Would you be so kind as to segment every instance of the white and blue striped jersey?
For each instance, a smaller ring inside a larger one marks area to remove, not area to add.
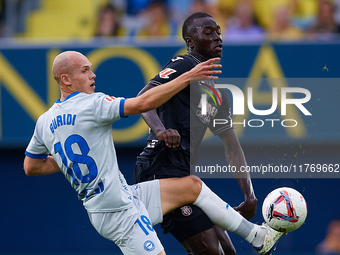
[[[112,137],[112,123],[124,117],[124,98],[116,98],[100,93],[89,94],[74,92],[63,101],[58,100],[47,112],[40,116],[37,122],[33,136],[26,150],[26,155],[33,158],[45,158],[50,153],[57,163],[61,171],[78,194],[78,198],[83,201],[85,208],[90,212],[111,212],[124,210],[132,206],[132,193],[124,177],[121,173],[118,166],[114,144]]]

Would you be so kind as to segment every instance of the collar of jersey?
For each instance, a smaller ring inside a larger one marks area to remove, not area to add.
[[[187,54],[192,57],[196,62],[196,63],[200,63],[205,61],[209,59],[206,59],[205,57],[198,53],[194,51]]]
[[[73,93],[69,95],[62,101],[61,102],[58,98],[56,101],[56,103],[60,103],[64,102],[69,99],[79,94],[81,92],[73,92]]]

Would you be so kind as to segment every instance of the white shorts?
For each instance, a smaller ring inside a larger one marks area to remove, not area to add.
[[[164,249],[157,236],[157,232],[153,229],[153,225],[161,222],[163,218],[161,208],[160,191],[159,180],[148,181],[130,187],[132,190],[134,197],[133,202],[133,207],[119,212],[88,213],[91,222],[95,229],[104,237],[116,243],[124,254],[129,255],[157,255]]]

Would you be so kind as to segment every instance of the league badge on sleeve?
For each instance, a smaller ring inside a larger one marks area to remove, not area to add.
[[[169,68],[167,68],[165,69],[159,73],[160,78],[168,79],[170,74],[177,72],[176,70]]]
[[[105,99],[109,102],[111,102],[116,99],[115,98],[114,96],[106,96]]]

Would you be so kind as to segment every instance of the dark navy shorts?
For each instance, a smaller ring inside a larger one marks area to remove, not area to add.
[[[171,212],[164,216],[163,217],[163,221],[161,224],[162,230],[163,228],[163,233],[170,233],[180,242],[207,230],[213,227],[214,225],[201,209],[196,206],[192,205],[186,205]],[[159,179],[170,178],[174,176],[161,176],[153,174],[156,172],[147,160],[142,160],[138,159],[135,167],[134,178],[134,183],[155,179]]]
[[[214,225],[201,209],[194,205],[186,205],[168,214],[163,217],[163,221],[161,224],[162,230],[163,228],[163,233],[171,233],[180,243],[187,239],[198,234],[207,230],[213,227]]]

